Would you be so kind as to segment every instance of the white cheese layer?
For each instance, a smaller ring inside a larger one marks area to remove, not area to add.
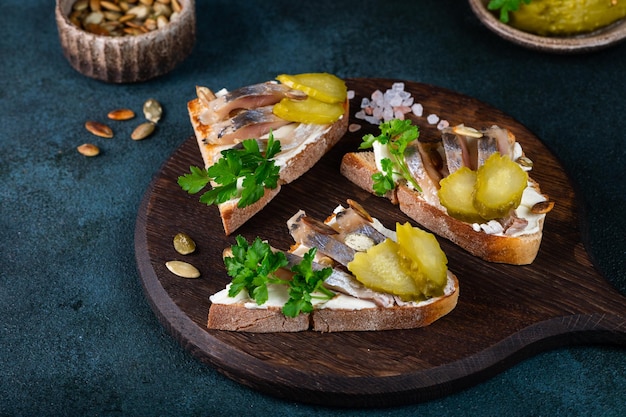
[[[259,305],[253,300],[249,296],[247,292],[243,289],[236,297],[229,297],[228,292],[231,284],[227,284],[226,288],[210,296],[210,301],[214,304],[231,305],[243,303],[244,307],[248,309],[266,309],[272,307],[281,308],[285,305],[289,298],[288,291],[288,287],[284,285],[268,285],[268,300],[263,304]],[[359,299],[345,294],[338,294],[330,300],[318,298],[315,298],[316,293],[313,293],[313,306],[320,309],[326,308],[352,310],[358,310],[368,308],[376,308],[376,304],[372,301]],[[323,297],[322,293],[316,295]]]

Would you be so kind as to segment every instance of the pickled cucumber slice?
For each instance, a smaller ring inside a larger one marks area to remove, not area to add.
[[[626,16],[626,2],[621,1],[593,0],[534,0],[528,4],[520,4],[519,10],[511,13],[510,25],[524,31],[544,36],[548,35],[569,36],[593,31],[610,24]]]
[[[447,258],[434,235],[418,228],[411,226],[408,222],[403,225],[396,224],[396,230],[400,256],[407,261],[411,272],[411,276],[416,277],[416,283],[423,294],[427,297],[435,297],[443,295],[447,280]]]
[[[415,271],[408,272],[399,254],[398,244],[390,239],[386,240],[372,247],[366,252],[357,252],[353,260],[347,266],[349,270],[356,278],[359,281],[367,287],[373,290],[385,293],[394,294],[407,301],[412,300],[418,300],[423,298],[421,290],[418,287],[415,279],[411,276]]]
[[[481,224],[484,220],[474,205],[473,200],[474,191],[477,175],[476,171],[473,171],[467,167],[463,167],[441,180],[438,194],[441,204],[447,209],[448,215],[462,221],[472,223],[477,222]]]
[[[273,113],[277,116],[287,121],[303,123],[324,124],[334,123],[343,115],[344,111],[343,103],[329,104],[307,96],[306,100],[292,100],[288,98],[283,99],[273,107]]]
[[[309,96],[326,103],[342,103],[346,100],[347,94],[347,88],[344,81],[334,75],[326,73],[306,73],[302,74],[294,75],[281,74],[276,79],[289,87],[302,91]]]
[[[484,219],[489,220],[503,217],[508,214],[510,210],[519,206],[523,192],[527,185],[528,179],[528,175],[518,164],[514,162],[507,156],[503,156],[498,153],[493,153],[477,171],[476,182],[473,199],[473,204],[478,212]]]

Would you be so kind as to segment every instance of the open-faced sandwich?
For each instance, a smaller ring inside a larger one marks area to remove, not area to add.
[[[361,151],[344,155],[341,165],[341,173],[355,184],[368,191],[387,198],[415,221],[432,232],[448,239],[474,255],[488,261],[512,264],[531,264],[534,260],[541,244],[545,215],[554,205],[540,190],[539,185],[528,176],[533,163],[524,153],[512,132],[497,126],[479,130],[463,125],[443,128],[441,137],[430,141],[419,139],[418,127],[409,120],[394,119],[380,124],[380,136],[366,135],[360,147]]]
[[[455,308],[459,294],[459,284],[455,275],[447,268],[447,258],[433,235],[408,224],[397,224],[395,231],[387,229],[377,220],[368,215],[360,205],[350,200],[348,207],[339,206],[326,221],[312,219],[301,210],[288,220],[287,225],[295,243],[289,251],[276,250],[259,238],[250,243],[238,235],[234,246],[224,252],[225,267],[232,280],[225,288],[210,297],[211,303],[208,318],[208,329],[251,332],[293,332],[309,330],[324,332],[353,331],[372,331],[423,327],[446,315]]]
[[[189,173],[179,178],[180,186],[190,193],[197,193],[210,183],[211,189],[203,194],[200,199],[204,203],[218,206],[225,233],[230,234],[268,204],[278,193],[282,185],[292,182],[310,169],[347,131],[349,104],[346,85],[342,80],[333,75],[325,73],[310,73],[295,75],[281,75],[276,78],[280,82],[271,81],[244,87],[231,91],[221,90],[215,93],[206,87],[196,87],[197,98],[188,102],[188,111],[205,167],[191,167]]]

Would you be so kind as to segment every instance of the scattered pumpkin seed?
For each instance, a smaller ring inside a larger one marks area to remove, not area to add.
[[[135,112],[129,109],[121,108],[123,109],[117,109],[110,111],[107,115],[109,119],[121,121],[122,120],[127,120],[131,119],[135,117]]]
[[[157,100],[151,98],[146,101],[143,106],[143,110],[145,118],[150,121],[154,123],[158,123],[162,115],[162,108],[160,104]]]
[[[361,125],[359,124],[353,124],[355,123],[351,124],[348,127],[349,132],[353,133],[359,131],[361,129]]]
[[[85,124],[85,128],[91,133],[97,136],[107,138],[113,138],[113,133],[112,129],[108,126],[102,123],[94,121],[87,121]]]
[[[95,145],[90,143],[86,143],[77,147],[77,151],[81,154],[85,156],[90,157],[96,156],[100,153],[100,149]]]
[[[175,235],[173,239],[173,244],[176,251],[182,255],[186,255],[194,252],[196,248],[196,244],[190,236],[182,232]]]
[[[531,211],[532,213],[537,214],[544,214],[550,212],[553,208],[555,204],[554,201],[544,201],[536,203],[532,206]]]
[[[136,141],[145,139],[153,133],[155,129],[155,124],[151,122],[146,122],[137,126],[131,134],[131,139],[136,140]]]
[[[186,262],[180,261],[169,261],[165,263],[166,267],[174,274],[183,278],[196,278],[200,277],[200,273],[198,269],[194,266]]]

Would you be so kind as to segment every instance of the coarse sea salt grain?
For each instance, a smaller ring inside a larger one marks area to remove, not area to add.
[[[416,103],[410,92],[404,90],[405,84],[401,82],[392,83],[392,87],[384,92],[380,90],[375,90],[370,97],[363,97],[361,101],[361,109],[355,113],[355,117],[375,125],[395,119],[405,120],[406,114],[411,113],[418,117],[423,117],[424,113],[424,106],[420,103]],[[428,123],[432,125],[436,124],[438,129],[442,130],[450,125],[446,120],[442,120],[435,114],[430,114],[427,119]]]

